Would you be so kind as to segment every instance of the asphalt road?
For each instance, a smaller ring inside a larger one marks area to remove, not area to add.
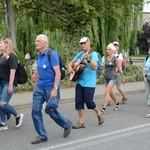
[[[73,129],[70,135],[66,138],[63,137],[63,132],[64,130],[57,125],[44,113],[45,126],[47,130],[49,138],[48,142],[35,145],[31,145],[30,143],[37,135],[33,127],[31,116],[31,109],[23,110],[19,110],[25,115],[23,124],[20,129],[15,129],[15,120],[13,116],[8,122],[8,127],[10,128],[6,131],[1,131],[0,136],[0,150],[61,150],[101,150],[150,150],[149,138],[150,140],[150,119],[144,117],[148,111],[148,107],[146,104],[146,98],[145,94],[137,94],[135,95],[128,95],[128,100],[127,104],[123,105],[121,109],[117,111],[112,110],[115,106],[113,102],[111,106],[107,107],[107,113],[103,115],[105,119],[104,124],[100,126],[97,122],[97,117],[94,111],[85,109],[85,113],[86,127],[85,129]],[[70,119],[74,125],[78,120],[77,112],[74,108],[74,103],[67,103],[65,104],[61,104],[59,109],[62,114]],[[98,106],[102,106],[103,102],[102,100],[95,100]],[[120,99],[122,97],[117,97]]]

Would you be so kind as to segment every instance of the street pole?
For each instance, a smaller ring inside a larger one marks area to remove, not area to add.
[[[15,48],[17,48],[16,39],[15,29],[14,16],[13,6],[11,4],[11,0],[6,0],[6,12],[7,18],[8,28],[9,26],[8,31],[8,36],[12,41],[14,49]]]

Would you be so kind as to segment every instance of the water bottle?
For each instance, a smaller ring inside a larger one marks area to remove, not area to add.
[[[102,57],[102,62],[101,66],[104,66],[105,58],[105,56]]]

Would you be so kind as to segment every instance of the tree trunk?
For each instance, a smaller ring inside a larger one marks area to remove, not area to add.
[[[11,4],[11,0],[6,0],[6,11],[8,26],[8,36],[12,41],[13,43],[13,47],[16,48],[17,48],[16,39],[15,30],[14,19],[14,15],[13,6]]]

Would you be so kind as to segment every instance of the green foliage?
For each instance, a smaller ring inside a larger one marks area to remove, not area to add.
[[[123,72],[124,77],[125,81],[126,82],[130,82],[143,81],[143,74],[142,67],[138,65],[126,65],[126,67],[124,71]],[[28,82],[26,84],[20,85],[17,86],[16,92],[22,92],[33,91],[34,87],[34,83],[32,82],[30,78],[29,78]],[[69,79],[69,73],[66,77],[66,79],[62,80],[61,83],[61,87],[64,88],[75,87],[76,82],[75,84],[75,82],[71,82]],[[97,84],[104,84],[104,76],[100,76],[98,80],[97,79]]]
[[[141,66],[137,65],[127,65],[124,71],[123,72],[123,73],[125,77],[126,82],[127,82],[142,81],[143,79],[143,70]]]
[[[137,25],[136,21],[138,20],[138,16],[141,12],[143,4],[143,0],[104,0],[69,0],[35,0],[11,0],[11,4],[14,6],[15,16],[15,23],[18,49],[24,54],[31,50],[31,55],[35,56],[37,52],[35,49],[34,42],[36,35],[43,33],[47,34],[50,39],[50,44],[57,50],[62,54],[67,63],[79,50],[79,39],[83,36],[88,36],[92,42],[93,46],[102,54],[100,55],[105,55],[106,53],[105,49],[108,44],[117,39],[120,43],[122,53],[128,56],[130,51],[134,51],[136,46],[136,36],[138,23]],[[0,6],[2,6],[5,8],[5,1],[3,0],[3,2]],[[3,12],[2,20],[5,22],[5,16]],[[131,30],[131,24],[133,28]],[[0,24],[3,25],[1,21]]]

